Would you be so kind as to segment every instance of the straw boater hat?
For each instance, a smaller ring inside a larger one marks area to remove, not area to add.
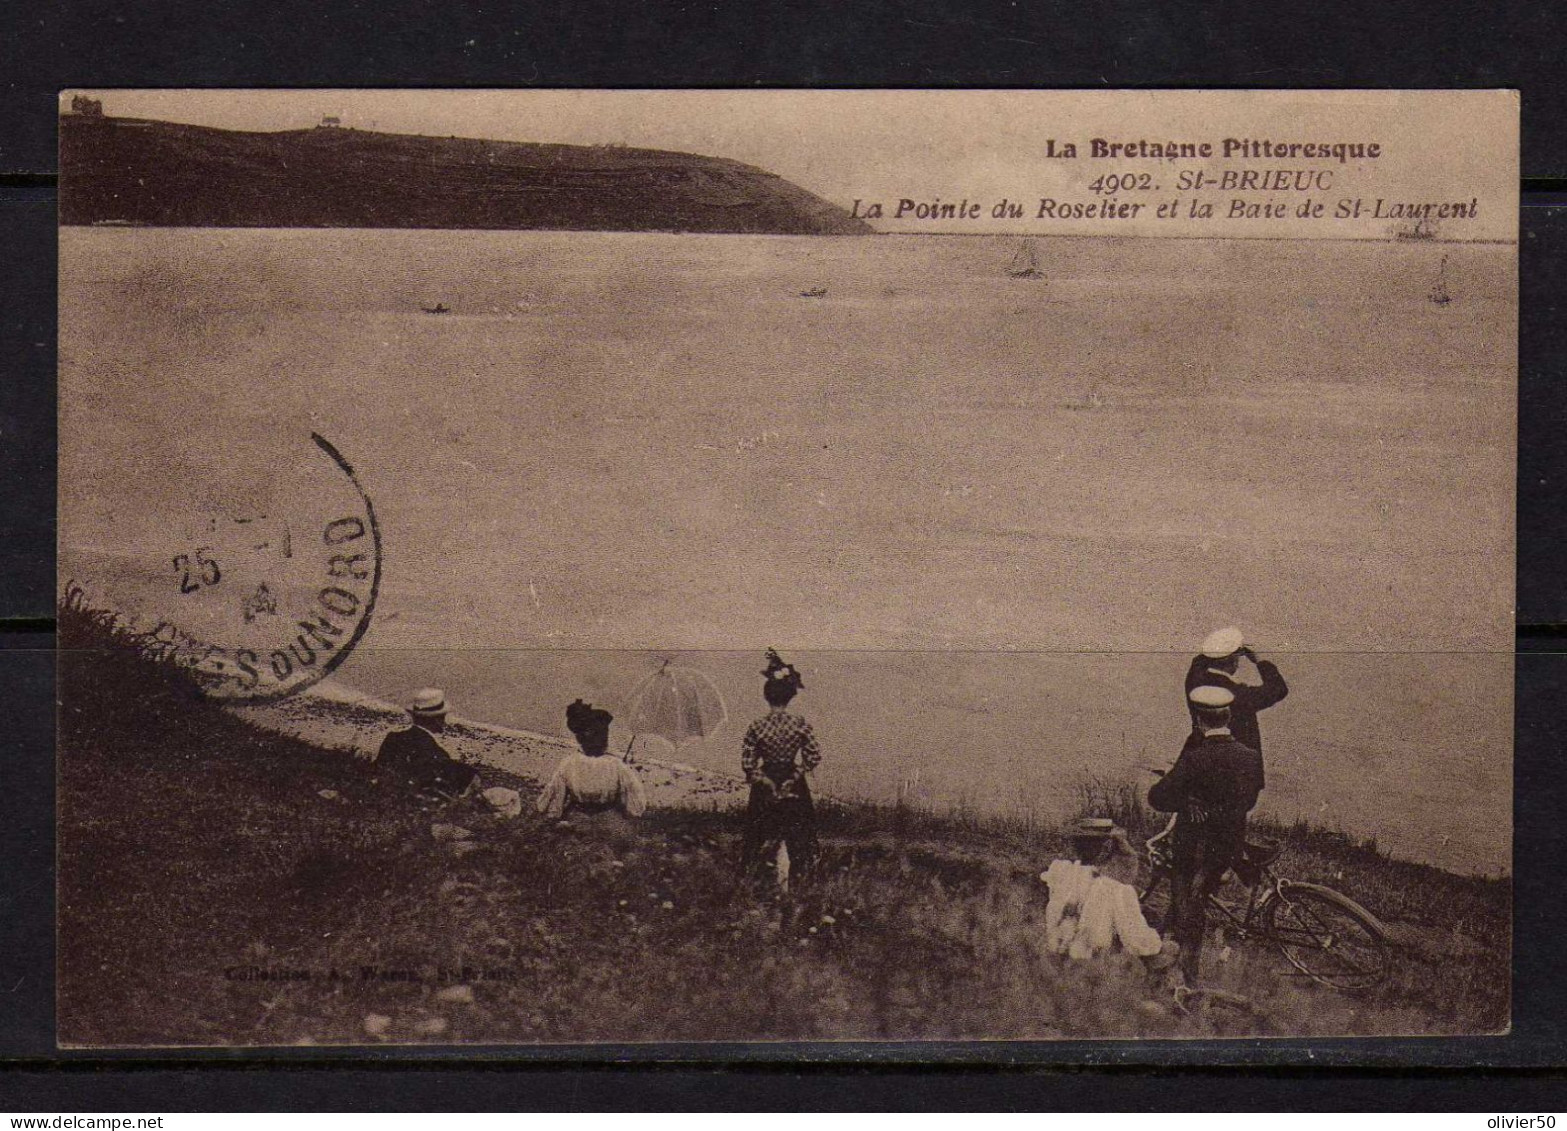
[[[1224,659],[1239,651],[1245,641],[1240,629],[1233,627],[1226,627],[1215,631],[1205,638],[1201,646],[1202,655],[1211,659]]]
[[[434,688],[423,688],[413,693],[408,707],[409,713],[417,717],[444,717],[448,710],[446,699],[442,690]]]
[[[1085,817],[1077,819],[1070,832],[1070,838],[1074,840],[1112,838],[1119,830],[1112,819],[1100,817]]]
[[[1123,855],[1132,855],[1133,851],[1127,839],[1126,831],[1109,818],[1101,817],[1084,817],[1078,819],[1068,831],[1067,838],[1079,851],[1086,852],[1089,845],[1108,844],[1110,848],[1108,860]]]

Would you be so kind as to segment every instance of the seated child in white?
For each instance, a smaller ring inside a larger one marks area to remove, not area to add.
[[[1123,831],[1106,818],[1084,818],[1071,830],[1072,860],[1056,859],[1040,877],[1050,891],[1046,914],[1046,946],[1051,952],[1082,961],[1118,949],[1145,959],[1157,959],[1156,967],[1167,966],[1175,951],[1175,943],[1165,941],[1145,920],[1133,882],[1136,878],[1137,858]]]

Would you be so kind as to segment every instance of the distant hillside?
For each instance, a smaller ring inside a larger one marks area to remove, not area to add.
[[[862,234],[872,230],[846,211],[773,174],[735,161],[667,151],[384,134],[330,126],[270,133],[243,132],[162,122],[77,114],[60,119],[60,216],[65,225],[116,223],[155,226],[452,228],[457,229],[548,229],[806,234]]]

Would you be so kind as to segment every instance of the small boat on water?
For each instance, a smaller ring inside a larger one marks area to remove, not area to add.
[[[828,289],[824,286],[817,286],[803,290],[799,292],[800,297],[811,298],[819,298],[827,295]]]
[[[1013,278],[1041,279],[1046,276],[1040,264],[1036,246],[1033,241],[1025,239],[1016,252],[1007,268],[1007,275]]]
[[[450,308],[443,303],[438,302],[433,306],[422,306],[421,309],[428,314],[445,314],[450,312]]]

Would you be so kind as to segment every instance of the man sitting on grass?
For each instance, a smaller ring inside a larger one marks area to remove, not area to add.
[[[1148,925],[1140,908],[1135,883],[1139,861],[1124,832],[1110,818],[1088,817],[1078,820],[1070,833],[1071,859],[1056,859],[1040,877],[1050,890],[1046,914],[1046,945],[1051,952],[1080,961],[1119,950],[1146,960],[1151,970],[1163,970],[1172,964],[1179,948]]]
[[[384,739],[374,764],[377,774],[419,792],[461,796],[471,791],[478,780],[474,768],[454,759],[435,736],[444,730],[448,708],[444,694],[440,689],[426,688],[415,692],[408,709],[413,726],[392,732]]]

